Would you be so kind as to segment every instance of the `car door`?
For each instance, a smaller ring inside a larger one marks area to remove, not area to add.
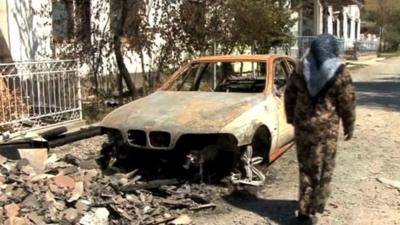
[[[274,84],[273,93],[276,100],[277,105],[278,109],[277,111],[278,115],[278,135],[277,148],[281,147],[293,140],[293,128],[289,123],[288,125],[285,112],[284,95],[287,81],[292,71],[292,68],[290,68],[288,63],[285,58],[279,58],[274,61]]]

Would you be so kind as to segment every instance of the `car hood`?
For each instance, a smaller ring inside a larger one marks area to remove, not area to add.
[[[135,129],[165,131],[179,133],[216,133],[236,118],[262,101],[266,96],[262,93],[258,94],[238,93],[197,92],[180,92],[158,91],[148,96],[125,105],[115,110],[105,117],[102,122],[102,126],[122,130]]]

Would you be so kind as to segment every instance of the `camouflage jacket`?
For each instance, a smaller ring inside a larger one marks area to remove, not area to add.
[[[316,99],[312,99],[308,92],[305,81],[301,72],[301,68],[297,68],[290,78],[285,91],[285,107],[288,123],[293,124],[297,130],[300,129],[305,129],[315,131],[318,136],[319,132],[336,127],[338,127],[339,121],[342,120],[344,130],[345,134],[352,134],[354,129],[355,117],[355,92],[350,72],[343,66],[342,71],[328,87],[325,92]]]

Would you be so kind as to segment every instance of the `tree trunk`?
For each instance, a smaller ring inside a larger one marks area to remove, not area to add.
[[[91,36],[92,32],[91,27],[91,0],[78,0],[80,1],[75,1],[75,9],[76,13],[75,20],[75,36],[78,42],[83,44],[83,48],[82,50],[84,55],[85,55],[90,51],[91,45]]]
[[[382,27],[380,27],[380,37],[378,51],[378,57],[380,56],[383,51],[383,47],[384,35],[384,28]]]
[[[13,61],[12,58],[10,50],[8,46],[7,45],[6,41],[2,32],[0,28],[0,63],[11,63]]]
[[[152,70],[153,72],[153,65],[151,64],[149,67],[148,73],[147,77],[148,76],[149,89],[152,91],[154,87],[154,78]],[[148,49],[150,50],[146,50],[148,51],[148,55],[151,63],[152,63],[152,57],[151,49]]]
[[[147,95],[149,87],[149,80],[146,73],[145,69],[145,65],[143,51],[141,51],[140,54],[141,66],[142,70],[143,84],[142,83],[143,96]]]
[[[121,74],[120,72],[117,76],[118,82],[118,88],[119,100],[119,104],[122,105],[123,103],[123,77],[122,78]]]
[[[115,35],[114,38],[114,51],[116,58],[117,64],[119,71],[119,76],[123,78],[132,97],[135,98],[136,96],[136,88],[128,71],[124,62],[124,59],[121,48],[121,44],[119,36]]]
[[[120,12],[120,14],[116,16],[115,20],[112,24],[114,29],[114,51],[120,75],[124,80],[129,91],[131,96],[134,98],[136,97],[136,88],[134,83],[128,71],[124,62],[124,58],[122,52],[121,46],[121,42],[120,38],[123,34],[123,29],[127,15],[127,0],[115,0],[111,3],[113,3],[117,10],[116,13]]]

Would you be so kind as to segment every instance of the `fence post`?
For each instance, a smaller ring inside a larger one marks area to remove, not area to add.
[[[83,114],[82,101],[81,86],[81,82],[78,68],[77,67],[77,63],[75,60],[75,74],[77,78],[77,90],[78,106],[79,112],[80,116],[79,114],[79,119],[83,120]]]

